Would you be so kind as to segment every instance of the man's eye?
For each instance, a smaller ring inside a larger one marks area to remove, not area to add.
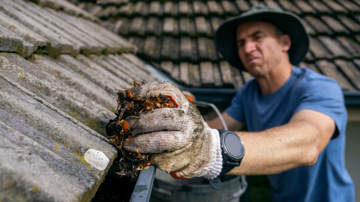
[[[264,37],[261,35],[255,35],[254,38],[256,40],[262,39]]]
[[[239,48],[244,46],[244,42],[240,41],[242,42],[238,42],[237,44],[238,49]]]

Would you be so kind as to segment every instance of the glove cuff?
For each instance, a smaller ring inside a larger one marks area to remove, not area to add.
[[[208,162],[210,162],[204,170],[204,172],[201,177],[203,177],[207,179],[211,179],[215,178],[221,173],[223,164],[223,160],[221,151],[220,142],[220,138],[219,131],[215,129],[211,129],[210,127],[209,137],[211,140],[211,144],[210,157],[209,155],[210,161]]]

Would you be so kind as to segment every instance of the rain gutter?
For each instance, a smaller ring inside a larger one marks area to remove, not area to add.
[[[213,103],[220,108],[223,108],[229,105],[231,102],[232,97],[236,94],[236,89],[213,88],[182,88],[192,93],[196,98],[198,100]],[[353,107],[360,108],[360,91],[344,91],[343,94],[344,92],[345,103],[346,107]]]
[[[236,93],[237,89],[219,88],[192,88],[186,87],[180,84],[171,78],[166,74],[162,72],[150,65],[147,65],[147,68],[154,74],[163,81],[168,81],[174,83],[182,89],[190,92],[195,95],[196,100],[207,102],[215,104],[218,108],[224,108],[230,104],[232,98]],[[345,100],[346,107],[353,107],[360,108],[360,91],[343,91]]]

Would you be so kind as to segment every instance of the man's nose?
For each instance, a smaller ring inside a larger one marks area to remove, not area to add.
[[[256,48],[256,46],[255,42],[251,41],[246,41],[244,47],[244,49],[245,53],[249,53],[255,50]]]

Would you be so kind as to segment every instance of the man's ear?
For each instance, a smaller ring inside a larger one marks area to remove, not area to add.
[[[282,50],[287,52],[288,51],[289,51],[291,44],[291,40],[289,35],[285,34],[280,37],[280,41],[282,46]]]

